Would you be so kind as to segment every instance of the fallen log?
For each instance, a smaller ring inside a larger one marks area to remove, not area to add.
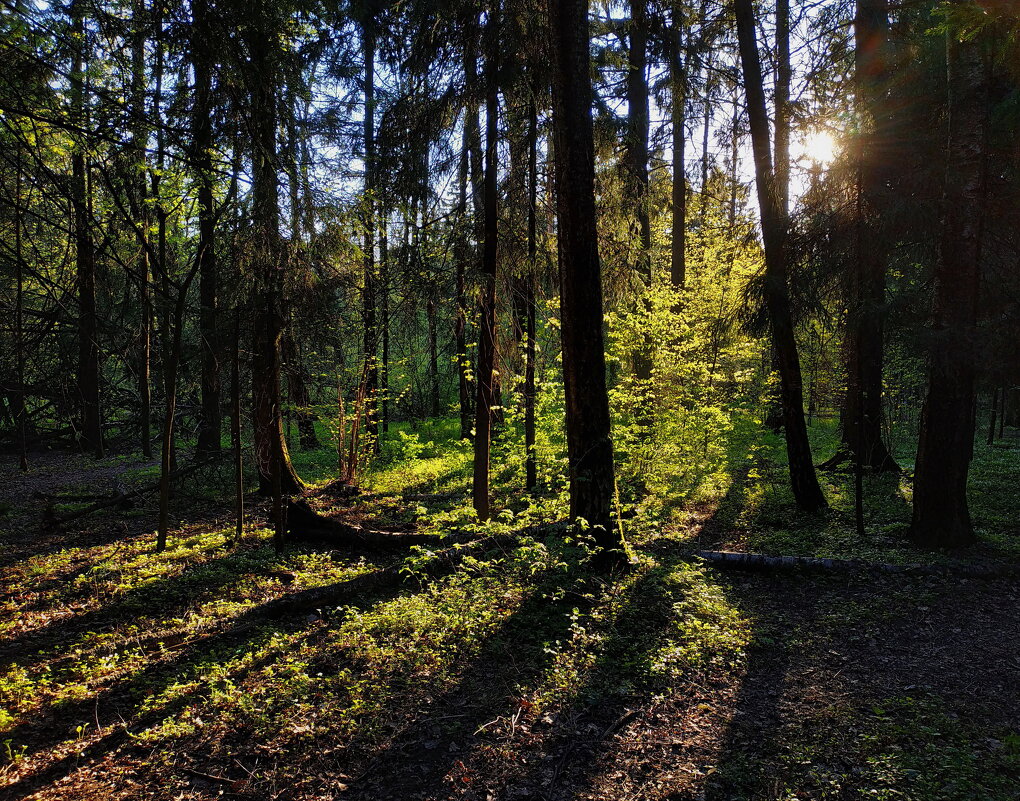
[[[377,550],[387,550],[405,548],[416,545],[438,545],[444,542],[443,538],[433,535],[379,531],[353,525],[316,513],[304,499],[287,501],[287,538],[293,541],[310,542],[329,545],[329,547]]]
[[[958,562],[940,565],[914,563],[902,564],[871,562],[865,560],[794,556],[776,556],[754,553],[703,550],[694,552],[694,556],[704,560],[716,568],[761,572],[792,571],[845,573],[874,573],[992,579],[1020,577],[1020,567],[1009,565],[977,565]]]

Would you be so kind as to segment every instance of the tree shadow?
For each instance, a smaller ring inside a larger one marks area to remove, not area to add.
[[[459,674],[456,683],[433,699],[426,697],[417,714],[377,748],[379,753],[362,765],[361,773],[339,797],[345,799],[375,799],[384,797],[419,798],[443,795],[447,775],[484,737],[484,730],[501,720],[509,721],[522,713],[521,689],[538,681],[551,666],[555,653],[555,644],[567,638],[572,623],[571,611],[588,605],[587,591],[591,588],[592,577],[577,569],[569,572],[547,572],[539,577],[532,592],[485,640],[477,654]]]
[[[778,576],[765,579],[758,577],[739,577],[730,584],[729,596],[753,622],[746,663],[736,696],[732,704],[730,722],[719,745],[718,761],[705,781],[704,794],[705,801],[729,801],[736,798],[773,798],[774,765],[784,721],[783,702],[788,683],[793,635],[798,626],[809,624],[814,606],[809,593],[805,593],[803,578],[796,576]],[[797,598],[797,620],[791,620],[783,612],[793,597]],[[764,580],[770,585],[765,593],[755,592]]]
[[[246,610],[232,619],[224,628],[188,641],[186,647],[153,653],[145,667],[80,700],[50,703],[35,711],[31,719],[5,732],[3,738],[16,745],[27,744],[32,748],[26,771],[0,791],[0,800],[24,798],[76,769],[130,743],[136,737],[128,730],[143,731],[175,716],[202,696],[207,687],[202,683],[178,693],[165,702],[136,715],[131,714],[144,699],[159,698],[201,667],[211,663],[226,664],[239,655],[256,651],[264,644],[270,644],[266,652],[240,669],[231,671],[228,677],[235,682],[265,666],[282,653],[282,646],[273,644],[273,636],[281,632],[300,633],[312,623],[292,609],[273,600]],[[395,587],[383,592],[362,593],[349,598],[353,606],[374,603],[401,588]],[[48,752],[67,744],[77,732],[80,742],[66,754],[47,761]],[[301,618],[298,627],[276,618]],[[97,727],[89,736],[81,736],[89,725]],[[127,721],[121,714],[122,709],[128,711]]]
[[[205,600],[213,599],[217,592],[229,586],[245,575],[265,571],[266,563],[256,560],[254,551],[242,550],[222,555],[187,568],[172,576],[159,578],[128,590],[111,603],[86,612],[53,620],[7,640],[0,649],[0,669],[8,667],[15,661],[24,668],[46,659],[45,652],[59,645],[67,651],[71,650],[78,637],[87,635],[97,630],[157,613],[162,617],[170,617]],[[61,601],[74,601],[74,595]],[[82,595],[87,594],[89,588],[83,588]]]
[[[712,579],[677,559],[650,567],[632,582],[609,623],[598,651],[567,696],[531,723],[532,732],[522,735],[507,730],[476,746],[471,764],[459,768],[460,780],[489,776],[494,784],[484,789],[497,799],[521,798],[536,801],[597,797],[646,797],[640,787],[645,781],[656,786],[655,797],[672,797],[663,794],[674,776],[660,762],[638,760],[621,751],[617,736],[646,725],[656,728],[659,737],[667,727],[671,733],[698,738],[686,725],[701,715],[708,692],[703,686],[717,681],[709,652],[716,646],[698,625],[683,633],[673,630],[687,597],[697,593],[700,582]],[[699,742],[689,747],[680,741],[657,744],[667,762],[704,766],[711,757],[711,748]],[[663,709],[672,717],[667,726],[645,720]],[[675,647],[681,654],[673,664],[670,655]],[[771,679],[782,674],[781,664],[771,672]],[[516,758],[511,762],[505,755],[516,748]],[[493,763],[493,755],[499,755],[504,764]],[[422,799],[445,796],[422,794]],[[484,788],[475,787],[481,797]]]

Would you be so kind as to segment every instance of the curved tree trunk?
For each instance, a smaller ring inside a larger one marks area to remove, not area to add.
[[[827,504],[818,482],[811,456],[803,410],[803,386],[789,297],[787,253],[787,217],[783,208],[783,194],[779,191],[771,159],[767,116],[760,60],[756,39],[755,22],[751,0],[735,0],[740,55],[743,68],[761,219],[766,269],[766,302],[771,325],[776,363],[780,377],[781,404],[792,489],[798,506],[809,511],[821,510]]]

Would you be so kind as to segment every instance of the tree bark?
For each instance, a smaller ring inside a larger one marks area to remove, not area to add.
[[[990,412],[989,425],[986,444],[990,446],[994,443],[997,420],[998,405],[999,391],[998,387],[994,387],[990,403]]]
[[[479,520],[486,521],[490,515],[489,481],[492,419],[495,395],[496,299],[498,216],[497,151],[498,123],[498,96],[499,0],[495,0],[487,25],[486,70],[486,126],[484,192],[484,234],[479,307],[479,338],[476,382],[477,388],[472,495],[474,508]]]
[[[774,168],[776,189],[780,209],[783,215],[789,215],[790,187],[790,101],[792,78],[792,69],[790,47],[790,0],[776,0],[776,55]]]
[[[220,353],[218,327],[218,269],[215,245],[215,212],[213,192],[212,137],[212,37],[209,27],[208,0],[194,0],[192,8],[193,20],[191,45],[194,74],[194,97],[193,116],[194,156],[198,182],[198,238],[197,255],[199,275],[201,366],[201,422],[198,433],[197,450],[199,454],[219,453],[221,446],[222,419],[220,401]]]
[[[75,243],[75,259],[79,306],[78,323],[78,359],[77,388],[82,419],[81,442],[84,449],[100,459],[104,454],[100,399],[100,356],[96,300],[96,270],[94,246],[89,228],[89,185],[85,142],[80,137],[73,145],[71,154],[72,176],[72,197]],[[69,9],[75,42],[71,74],[72,110],[79,128],[87,128],[87,99],[85,69],[86,30],[82,0],[73,0]]]
[[[145,123],[147,112],[145,98],[145,0],[135,0],[132,23],[134,28],[132,48],[132,108],[136,119],[133,129],[135,168],[139,173],[135,182],[138,236],[138,261],[137,276],[140,312],[138,354],[138,388],[140,403],[139,437],[143,457],[152,459],[151,426],[151,369],[153,316],[150,294],[151,273],[149,236],[150,214],[145,198],[147,191],[147,163],[146,150],[149,128]]]
[[[524,392],[525,414],[525,460],[526,488],[532,491],[537,485],[536,418],[536,277],[538,264],[537,254],[538,136],[538,111],[536,93],[537,89],[534,85],[529,111],[528,144],[528,225],[527,242],[528,254],[525,293],[526,315],[524,330],[526,339],[525,350],[525,375]]]
[[[889,19],[887,0],[858,0],[855,21],[855,66],[859,113],[863,128],[859,143],[855,270],[853,281],[853,304],[848,319],[846,351],[848,385],[841,414],[841,443],[838,453],[825,464],[832,467],[849,457],[874,471],[898,471],[899,467],[886,446],[882,430],[883,408],[885,285],[888,244],[882,221],[888,202],[883,186],[893,158],[891,125],[887,100]]]
[[[623,548],[622,537],[612,518],[615,483],[603,336],[603,311],[594,182],[594,145],[588,7],[586,0],[550,0],[549,9],[553,63],[553,111],[556,196],[560,274],[561,329],[571,507],[571,519],[583,518],[591,527],[598,546],[608,551]]]
[[[378,450],[378,365],[377,358],[378,336],[376,312],[377,279],[375,261],[375,189],[376,167],[375,136],[375,20],[370,12],[365,12],[362,29],[364,68],[364,123],[363,127],[364,161],[364,278],[363,301],[364,331],[364,357],[366,366],[365,435],[371,438],[373,448]]]
[[[642,296],[650,288],[652,283],[648,161],[649,117],[649,93],[647,73],[647,0],[630,0],[631,17],[628,29],[629,38],[626,89],[628,112],[624,159],[627,197],[634,207],[634,219],[636,223],[639,251],[634,269],[640,281]],[[640,391],[645,396],[652,371],[652,342],[643,333],[634,356],[635,377],[644,385]],[[650,415],[648,397],[641,397],[639,415],[646,424]],[[642,297],[642,302],[647,304],[647,299]]]
[[[827,505],[818,482],[811,455],[803,409],[803,387],[789,297],[787,253],[787,228],[788,224],[771,159],[767,114],[759,52],[757,47],[754,14],[751,0],[735,0],[735,6],[740,56],[742,63],[763,236],[766,276],[766,300],[780,380],[782,414],[793,494],[799,507],[808,511],[819,511]]]
[[[282,494],[296,494],[304,487],[292,464],[284,435],[281,396],[281,342],[285,323],[282,306],[284,255],[280,239],[276,136],[278,115],[276,106],[279,81],[272,32],[268,28],[273,10],[262,8],[252,14],[260,22],[247,32],[252,64],[249,89],[253,176],[252,196],[257,286],[253,319],[253,357],[252,361],[253,415],[256,464],[259,472],[260,492],[273,495],[277,513],[277,528],[282,536]]]
[[[389,431],[390,411],[389,382],[390,320],[389,304],[390,282],[388,239],[388,227],[389,211],[384,209],[381,218],[380,241],[380,280],[379,284],[381,325],[381,361],[379,375],[379,385],[381,400],[381,421],[382,431],[385,435]]]
[[[23,212],[22,207],[22,166],[19,152],[16,170],[14,231],[15,245],[16,292],[15,305],[15,339],[17,382],[16,403],[13,408],[19,445],[19,467],[22,472],[27,472],[29,468],[27,446],[26,421],[27,416],[25,382],[24,324],[23,316],[24,306],[24,269],[22,239]]]
[[[428,336],[429,363],[428,367],[430,400],[430,415],[437,418],[440,414],[440,388],[438,346],[438,306],[435,296],[430,289],[430,294],[426,302],[426,309]]]
[[[243,534],[244,514],[243,456],[241,434],[242,429],[241,410],[240,366],[240,343],[241,331],[239,307],[235,306],[234,319],[231,388],[231,440],[234,472],[235,538],[239,541]]]
[[[460,418],[460,439],[471,439],[473,413],[469,375],[470,365],[467,350],[467,308],[466,279],[470,255],[470,230],[467,198],[469,175],[469,155],[472,118],[477,125],[477,117],[471,102],[465,105],[460,160],[458,171],[458,211],[461,230],[455,246],[456,315],[454,325],[455,344],[458,369],[458,383]]]
[[[988,94],[981,39],[967,38],[961,42],[951,30],[948,43],[949,139],[940,253],[937,263],[927,392],[922,411],[915,474],[911,538],[924,547],[955,547],[969,544],[976,540],[967,503],[967,481],[975,434],[975,367],[986,164],[984,138],[987,119]]]
[[[687,187],[685,162],[686,136],[686,115],[685,111],[686,97],[686,75],[682,58],[681,32],[679,28],[670,36],[670,55],[669,64],[671,95],[671,116],[673,143],[673,167],[670,276],[673,287],[682,288],[686,280],[686,247]]]
[[[159,488],[159,506],[156,550],[160,552],[166,549],[169,527],[169,507],[171,491],[171,481],[175,468],[173,464],[174,454],[175,418],[179,370],[181,359],[182,337],[188,289],[196,272],[192,271],[178,290],[178,295],[169,324],[172,328],[170,334],[170,348],[167,357],[165,382],[166,392],[164,422],[162,433],[161,456],[161,468]]]

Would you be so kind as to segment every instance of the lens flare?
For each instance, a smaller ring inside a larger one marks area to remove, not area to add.
[[[804,157],[819,165],[826,165],[832,162],[836,157],[839,147],[835,137],[827,131],[821,130],[809,133],[803,140],[802,144]]]

